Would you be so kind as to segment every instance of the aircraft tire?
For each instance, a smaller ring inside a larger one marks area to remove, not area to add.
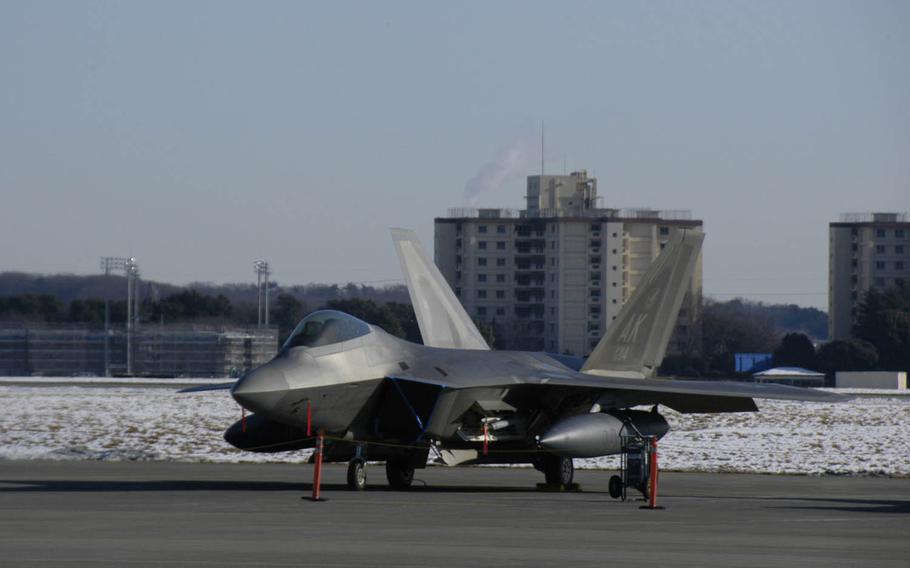
[[[574,464],[572,458],[549,455],[544,458],[544,472],[547,485],[560,486],[567,486],[572,484],[574,477]]]
[[[347,484],[350,490],[361,491],[365,489],[367,484],[367,475],[365,461],[359,458],[355,458],[350,461],[348,465],[347,476]]]
[[[610,478],[608,486],[609,494],[612,498],[617,499],[622,496],[622,479],[618,475],[614,475]]]
[[[406,489],[410,487],[412,483],[414,474],[414,468],[409,466],[406,462],[397,460],[390,460],[386,462],[386,474],[390,487],[397,489]]]

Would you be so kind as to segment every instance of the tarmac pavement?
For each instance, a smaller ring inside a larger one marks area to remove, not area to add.
[[[528,468],[430,468],[416,473],[413,490],[402,492],[388,489],[382,465],[370,465],[368,490],[357,493],[345,489],[345,466],[329,465],[324,469],[323,502],[309,501],[312,465],[206,464],[142,462],[0,461],[0,566],[568,566],[585,565],[724,566],[907,566],[910,561],[910,480],[866,477],[816,477],[721,474],[662,473],[659,501],[665,510],[642,510],[640,501],[613,501],[606,492],[610,472],[576,471],[581,493],[555,493],[535,490],[543,475]]]

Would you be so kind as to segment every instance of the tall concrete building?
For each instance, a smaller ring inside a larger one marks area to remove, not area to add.
[[[828,314],[829,336],[832,340],[850,338],[858,304],[868,290],[883,290],[898,283],[910,281],[910,216],[906,213],[849,213],[841,215],[840,221],[829,223],[829,307]]]
[[[702,221],[692,219],[688,211],[662,211],[646,209],[623,210],[598,207],[596,179],[581,171],[566,175],[529,176],[527,180],[527,208],[519,211],[504,209],[451,209],[446,217],[435,219],[435,260],[472,318],[494,326],[498,340],[497,348],[533,350],[584,355],[590,354],[667,240],[680,229],[702,231]],[[700,333],[696,324],[701,301],[702,265],[699,257],[670,348],[671,352],[700,347]]]

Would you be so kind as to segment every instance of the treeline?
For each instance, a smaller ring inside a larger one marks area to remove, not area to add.
[[[69,274],[45,275],[16,272],[0,272],[0,298],[27,295],[52,296],[67,305],[74,300],[93,300],[97,299],[126,300],[126,279],[121,275],[75,275]],[[321,306],[331,301],[355,298],[368,299],[378,303],[392,302],[405,303],[409,302],[407,288],[403,284],[379,287],[362,284],[350,283],[345,285],[312,283],[303,285],[282,285],[278,282],[272,282],[270,288],[272,300],[281,294],[289,294],[312,305]],[[257,303],[257,288],[255,283],[214,284],[207,282],[197,282],[182,286],[148,280],[139,280],[139,299],[152,301],[188,290],[194,290],[205,296],[224,296],[234,305]]]
[[[860,302],[856,323],[850,339],[829,341],[817,349],[809,335],[800,331],[781,332],[780,323],[776,324],[769,313],[754,310],[748,303],[738,301],[719,303],[707,301],[702,311],[702,327],[703,339],[701,352],[669,355],[665,359],[660,370],[663,375],[718,377],[735,375],[735,353],[772,353],[774,366],[796,366],[831,374],[837,371],[857,371],[878,370],[901,371],[910,369],[910,286],[900,284],[883,292],[869,291]]]
[[[282,341],[311,309],[323,308],[340,310],[383,328],[391,334],[420,343],[420,335],[415,315],[410,303],[394,302],[379,302],[365,298],[339,298],[320,301],[321,295],[316,295],[316,303],[312,304],[288,293],[280,293],[271,299],[269,308],[270,324],[277,326]],[[140,303],[139,314],[141,323],[203,323],[248,326],[258,324],[258,303],[241,301],[237,306],[224,294],[212,295],[189,288],[160,299],[145,298]],[[105,322],[105,301],[96,299],[74,299],[67,304],[51,294],[24,294],[19,296],[0,298],[0,320],[11,322],[57,324],[69,323],[99,326]],[[109,302],[110,320],[113,325],[123,325],[127,316],[127,303],[123,300]],[[357,293],[348,289],[345,294]]]

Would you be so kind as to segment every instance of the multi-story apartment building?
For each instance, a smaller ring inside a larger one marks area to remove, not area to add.
[[[829,306],[828,315],[829,335],[830,339],[844,339],[850,337],[858,304],[868,290],[883,290],[898,283],[910,281],[910,215],[903,213],[850,213],[841,215],[841,221],[829,223]]]
[[[473,319],[493,325],[499,342],[495,347],[587,355],[594,348],[667,240],[678,230],[702,230],[702,222],[685,211],[629,210],[598,208],[596,180],[583,171],[561,176],[528,176],[525,211],[497,209],[454,209],[447,217],[435,219],[435,256],[437,264]],[[669,350],[674,351],[696,349],[701,345],[697,323],[702,291],[702,265],[699,257]]]

